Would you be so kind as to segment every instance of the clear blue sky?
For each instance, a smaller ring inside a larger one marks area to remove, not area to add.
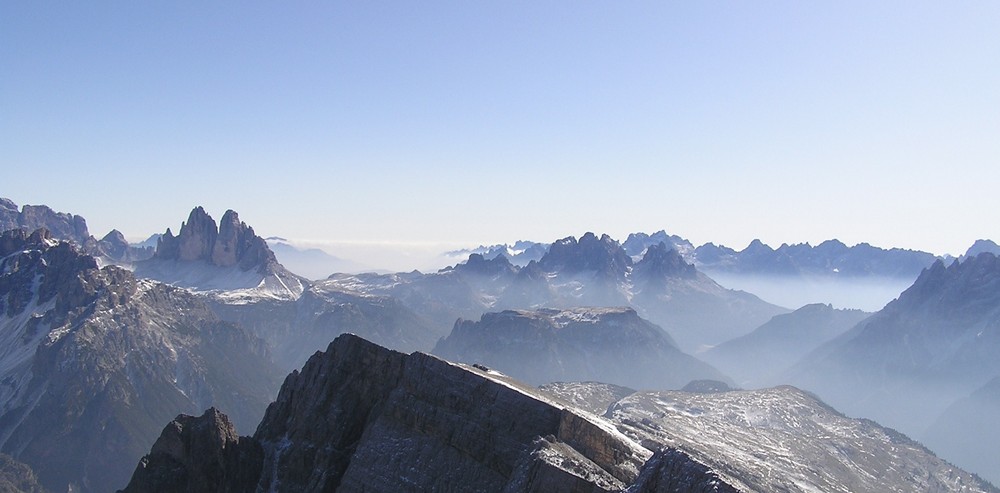
[[[666,230],[700,243],[711,241],[741,248],[757,236],[772,245],[829,239],[959,253],[978,238],[1000,239],[1000,3],[993,1],[945,2],[356,2],[6,2],[0,5],[0,196],[84,215],[98,237],[114,226],[134,238],[178,226],[193,206],[202,205],[217,218],[229,207],[263,234],[326,241],[475,244],[529,239],[544,241],[595,230],[623,239],[631,231]]]

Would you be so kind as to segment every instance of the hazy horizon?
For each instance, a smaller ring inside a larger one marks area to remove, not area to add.
[[[594,230],[623,239],[629,232],[666,230],[697,243],[714,242],[740,249],[756,237],[771,245],[828,240],[960,254],[978,238],[996,238],[1000,150],[1000,91],[1000,4],[990,3],[839,2],[835,4],[561,4],[557,2],[285,5],[225,2],[213,4],[66,4],[8,3],[0,6],[0,94],[0,161],[5,169],[2,194],[21,204],[42,204],[84,216],[97,237],[116,227],[132,239],[177,227],[193,206],[202,205],[216,218],[231,208],[263,235],[337,242],[486,244],[528,239],[542,242]]]

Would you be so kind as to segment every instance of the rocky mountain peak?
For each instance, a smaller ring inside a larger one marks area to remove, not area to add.
[[[42,228],[48,229],[54,238],[75,242],[82,246],[88,243],[90,236],[85,219],[78,215],[57,212],[45,205],[24,205],[19,213],[16,203],[8,199],[0,198],[0,231],[12,229],[23,229],[30,232]]]
[[[258,471],[263,460],[263,451],[260,445],[247,437],[239,437],[233,424],[225,414],[213,407],[207,410],[199,417],[180,415],[168,424],[153,445],[149,455],[144,458],[137,467],[125,491],[182,491],[194,493],[252,491],[256,485],[256,479],[251,473]],[[184,473],[166,479],[171,474],[179,471]]]
[[[1000,245],[989,239],[981,239],[975,241],[973,245],[966,251],[962,258],[974,257],[985,252],[992,253],[996,255],[1000,255]]]
[[[992,300],[996,306],[1000,306],[1000,257],[988,252],[984,252],[975,256],[953,262],[947,266],[940,260],[935,261],[931,266],[923,271],[911,287],[902,293],[896,301],[890,303],[889,307],[911,306],[936,307],[940,309],[951,310],[960,306],[973,305],[983,307],[988,305],[984,300]]]
[[[578,241],[571,236],[553,243],[546,255],[539,262],[539,266],[544,270],[550,272],[557,271],[568,274],[574,274],[586,271],[596,271],[599,277],[615,279],[623,279],[632,264],[631,259],[619,243],[605,234],[598,238],[593,232],[588,232]]]
[[[659,278],[680,278],[691,279],[697,277],[697,271],[694,266],[686,262],[676,250],[667,246],[664,241],[647,248],[646,252],[641,261],[635,265],[636,277]]]
[[[178,234],[174,236],[169,227],[159,240],[154,258],[162,260],[193,261],[203,261],[211,265],[222,267],[239,266],[240,270],[264,269],[271,263],[276,263],[275,257],[264,240],[255,234],[252,228],[240,220],[238,214],[232,210],[227,210],[218,226],[211,216],[206,213],[203,207],[199,206],[191,211],[187,221],[182,224]]]
[[[517,270],[504,254],[501,253],[493,258],[488,260],[482,254],[474,253],[469,255],[468,260],[464,263],[454,266],[452,270],[466,274],[490,277],[494,277],[504,275],[513,275]]]
[[[764,243],[759,239],[754,239],[746,248],[739,253],[742,255],[760,255],[771,254],[775,250],[768,245]]]

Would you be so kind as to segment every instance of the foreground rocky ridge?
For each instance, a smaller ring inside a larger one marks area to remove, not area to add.
[[[596,420],[531,396],[532,391],[497,375],[455,365],[419,352],[408,355],[382,348],[352,335],[340,335],[325,352],[313,356],[300,372],[292,372],[252,438],[264,451],[263,462],[251,472],[257,489],[267,491],[406,491],[410,490],[483,491],[619,491],[636,480],[650,453]],[[169,471],[177,465],[191,462],[183,452],[169,460],[158,460],[155,452],[141,462],[126,491],[167,491],[159,478],[170,477]],[[217,443],[217,430],[197,436],[192,448]],[[217,484],[219,490],[241,491],[231,483]],[[172,423],[158,442],[170,441]],[[214,477],[225,477],[223,470]]]
[[[97,261],[68,243],[56,241],[43,229],[29,235],[21,229],[0,233],[0,416],[0,450],[33,467],[43,485],[54,491],[109,491],[126,481],[132,464],[152,443],[166,418],[214,405],[225,407],[244,428],[258,421],[278,382],[262,343],[234,325],[221,321],[195,296],[186,291],[150,281],[137,280],[129,271],[113,266],[98,269]]]
[[[301,371],[290,374],[253,437],[238,437],[215,409],[198,418],[183,416],[168,424],[150,454],[141,461],[125,491],[543,491],[598,492],[949,491],[996,492],[990,485],[941,461],[914,442],[870,422],[843,417],[814,398],[792,388],[698,394],[682,392],[617,394],[628,390],[603,384],[575,384],[556,388],[564,398],[576,393],[595,398],[617,398],[602,418],[488,369],[453,364],[422,353],[405,354],[385,349],[348,333],[337,338],[324,353],[315,354]]]

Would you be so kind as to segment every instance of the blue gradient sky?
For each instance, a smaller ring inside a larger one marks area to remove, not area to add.
[[[711,241],[741,248],[755,237],[773,245],[830,239],[959,254],[977,238],[1000,238],[1000,2],[625,2],[99,2],[0,2],[0,196],[84,215],[98,237],[115,226],[133,239],[179,225],[193,206],[202,205],[217,218],[230,207],[262,234],[317,241],[473,244],[529,239],[544,241],[594,230],[624,239],[628,232],[666,230],[700,243]]]

